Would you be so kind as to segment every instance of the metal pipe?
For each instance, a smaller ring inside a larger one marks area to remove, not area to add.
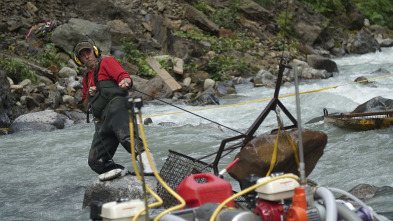
[[[294,73],[295,81],[296,106],[297,116],[298,139],[298,140],[299,162],[300,184],[303,185],[307,184],[306,183],[305,172],[304,153],[303,151],[302,132],[301,116],[300,107],[299,90],[298,86],[299,86],[298,76],[297,69],[296,65],[292,67]]]

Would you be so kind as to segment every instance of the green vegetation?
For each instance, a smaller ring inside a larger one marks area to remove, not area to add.
[[[371,1],[361,0],[355,0],[355,1],[361,12],[365,17],[369,19],[372,24],[379,24],[379,25],[393,29],[392,19],[393,9],[393,1],[389,0],[375,0]]]
[[[293,24],[293,18],[289,15],[292,13],[287,13],[285,10],[275,16],[275,20],[280,28],[280,31],[279,36],[281,37],[287,35],[293,35],[291,29],[290,30],[291,24],[292,22]]]
[[[312,8],[317,12],[326,16],[326,17],[330,17],[332,15],[336,15],[340,14],[345,13],[345,7],[349,4],[350,0],[300,0],[300,2],[302,2],[308,5]]]
[[[205,71],[209,74],[212,79],[217,80],[221,80],[226,77],[226,73],[233,72],[239,72],[243,73],[248,70],[249,63],[253,61],[248,61],[240,59],[233,55],[225,55],[230,54],[235,50],[241,52],[246,52],[254,47],[254,42],[242,34],[239,34],[233,38],[228,38],[206,35],[208,34],[198,33],[192,30],[188,33],[177,31],[175,35],[185,38],[197,41],[202,41],[207,42],[211,45],[209,49],[207,49],[216,53],[209,59],[207,64],[199,67],[194,64],[185,65],[188,70],[201,70]],[[220,56],[219,54],[226,54]]]
[[[241,1],[237,0],[231,0],[229,6],[229,8],[222,8],[214,9],[209,6],[205,1],[201,0],[197,0],[197,4],[194,7],[199,10],[203,12],[205,15],[209,15],[209,19],[219,26],[225,28],[230,29],[234,27],[239,23],[241,15],[239,11],[241,5]]]
[[[233,55],[218,56],[220,54],[227,53],[229,54],[234,50],[241,52],[246,52],[254,47],[254,42],[250,39],[241,34],[238,35],[233,38],[226,38],[209,35],[192,31],[188,33],[177,31],[175,35],[192,40],[208,42],[211,46],[208,50],[216,53],[208,61],[208,63],[200,66],[194,63],[185,64],[185,68],[192,71],[201,70],[205,71],[210,74],[210,77],[215,80],[221,80],[225,77],[226,73],[233,72],[247,72],[250,61],[243,60]],[[137,45],[133,42],[131,38],[123,38],[122,43],[121,50],[127,54],[125,60],[139,67],[138,75],[145,77],[152,77],[157,75],[151,68],[146,61],[147,56],[141,51],[137,49]],[[159,62],[163,68],[170,72],[173,70],[166,60],[160,60]]]
[[[377,24],[392,29],[393,25],[390,21],[391,21],[391,16],[393,13],[393,1],[389,0],[336,0],[299,0],[308,5],[316,11],[328,17],[339,14],[346,13],[346,7],[352,3],[357,5],[361,12],[366,18],[370,20],[371,24]]]
[[[121,46],[121,50],[127,54],[125,58],[126,61],[139,67],[138,75],[142,77],[148,77],[150,78],[155,76],[158,75],[154,72],[146,61],[147,55],[146,55],[141,51],[137,49],[137,45],[133,42],[132,38],[122,38],[121,40],[122,44]]]
[[[65,67],[67,64],[64,62],[60,61],[57,59],[56,58],[56,54],[57,54],[59,50],[55,47],[54,43],[48,43],[46,44],[45,44],[42,51],[38,52],[38,54],[28,58],[28,59],[40,64],[41,65],[45,67],[48,67],[52,65],[56,65],[60,67]]]
[[[30,79],[32,83],[36,83],[37,79],[35,71],[33,71],[29,70],[29,66],[26,64],[10,58],[1,58],[0,61],[0,69],[4,70],[11,79],[16,83],[18,83],[26,79]]]
[[[264,8],[269,9],[270,9],[270,8],[272,5],[273,0],[253,0]]]

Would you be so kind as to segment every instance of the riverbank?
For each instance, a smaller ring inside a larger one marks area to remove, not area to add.
[[[76,66],[72,59],[72,49],[76,42],[89,36],[102,49],[104,56],[111,55],[121,60],[123,66],[133,77],[136,89],[174,103],[186,103],[192,105],[207,105],[216,103],[221,97],[236,93],[236,84],[244,82],[253,82],[255,87],[269,88],[274,87],[280,61],[285,59],[302,67],[301,77],[305,79],[325,79],[331,77],[338,69],[327,69],[332,65],[318,66],[314,60],[328,61],[333,57],[374,52],[393,43],[389,30],[378,26],[368,24],[355,7],[347,10],[353,12],[353,24],[358,24],[356,30],[349,30],[350,24],[337,29],[337,24],[298,2],[277,1],[268,10],[252,1],[240,1],[244,4],[233,6],[227,1],[210,3],[204,7],[199,4],[193,6],[186,1],[157,1],[153,0],[140,4],[136,1],[125,2],[121,1],[86,1],[73,3],[69,1],[58,2],[54,1],[24,1],[15,3],[2,2],[3,14],[7,20],[1,23],[1,29],[5,31],[1,36],[4,40],[2,44],[2,70],[0,74],[1,92],[4,98],[1,102],[0,128],[8,128],[19,115],[50,109],[62,113],[68,110],[81,111],[81,82],[86,70]],[[179,90],[169,89],[163,79],[155,76],[157,72],[146,69],[147,63],[140,54],[144,56],[166,55],[160,63],[180,86]],[[289,85],[293,82],[293,73],[287,70],[282,83]],[[128,47],[121,49],[121,37],[128,37],[132,40],[125,43]],[[183,63],[182,68],[175,71],[175,59]],[[213,15],[228,16],[218,20]],[[284,13],[291,19],[285,20]],[[309,59],[316,55],[319,59]],[[293,31],[285,33],[286,28]],[[148,95],[145,100],[152,99]]]

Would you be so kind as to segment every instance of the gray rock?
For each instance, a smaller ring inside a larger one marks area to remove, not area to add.
[[[126,198],[131,199],[144,199],[144,195],[143,191],[142,184],[136,176],[127,175],[112,180],[104,181],[103,182],[98,180],[92,183],[86,187],[83,203],[83,208],[90,206],[92,202],[100,202],[104,203]],[[146,185],[152,190],[156,192],[157,185],[157,181],[155,177],[149,176],[145,176]],[[148,204],[156,201],[154,197],[152,197],[148,192]]]
[[[362,104],[357,107],[352,113],[358,113],[375,112],[389,110],[393,110],[393,100],[381,97],[382,96],[378,96],[378,97],[373,98]]]
[[[103,54],[109,54],[111,46],[111,35],[109,26],[96,23],[85,20],[79,19],[71,18],[68,23],[59,26],[52,32],[51,40],[55,45],[60,47],[67,51],[72,51],[74,46],[78,41],[82,40],[86,40],[90,39],[85,35],[87,35],[93,38],[95,44],[102,50]]]
[[[64,123],[60,115],[57,113],[51,110],[47,110],[43,111],[32,113],[22,115],[17,118],[16,119],[11,125],[9,129],[10,134],[21,131],[51,131],[57,129],[63,129],[64,127]]]
[[[76,77],[74,76],[77,76],[77,72],[73,69],[68,67],[63,67],[59,72],[59,77],[63,78],[67,78],[72,76]]]
[[[308,55],[307,58],[307,62],[312,68],[320,70],[325,70],[328,72],[339,72],[337,65],[335,62],[327,58],[317,55]]]

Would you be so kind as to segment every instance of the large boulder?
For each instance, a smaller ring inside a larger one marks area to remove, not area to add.
[[[14,105],[14,98],[11,92],[10,85],[9,81],[5,72],[1,70],[0,71],[0,95],[1,93],[0,100],[0,128],[7,128],[11,125],[11,121],[10,117],[12,117],[12,108]]]
[[[253,139],[243,147],[243,149],[234,157],[240,159],[228,172],[232,177],[241,183],[242,180],[252,174],[262,177],[266,176],[270,166],[277,135],[275,134],[265,134]],[[311,173],[319,159],[323,155],[323,151],[327,143],[327,135],[322,132],[304,129],[302,133],[303,141],[303,148],[305,163],[305,170],[306,176]],[[273,168],[272,173],[280,172],[291,173],[299,175],[298,167],[295,158],[295,154],[289,141],[284,132],[280,132],[277,149],[277,156],[274,168]],[[295,144],[298,153],[298,148],[296,144],[298,143],[298,130],[293,128],[288,134],[293,144]]]
[[[364,54],[372,52],[381,51],[380,45],[379,45],[377,41],[366,29],[362,29],[360,32],[355,35],[350,37],[348,40],[348,44],[346,46],[346,51],[347,51],[352,54]]]
[[[329,59],[318,55],[313,54],[307,56],[307,62],[312,68],[320,70],[326,70],[326,71],[331,73],[334,72],[339,72],[337,65],[335,62]]]
[[[324,16],[315,12],[307,6],[306,6],[301,3],[295,2],[293,6],[294,8],[291,14],[293,20],[294,21],[290,22],[291,26],[291,30],[296,37],[303,43],[307,45],[312,45],[316,42],[318,38],[325,28],[328,23],[328,19]]]
[[[89,206],[95,202],[99,202],[104,203],[118,200],[119,199],[144,199],[144,194],[142,184],[136,176],[127,175],[112,180],[104,181],[97,180],[86,187],[83,203],[83,208]],[[145,176],[145,180],[146,184],[151,190],[156,191],[157,185],[157,178],[149,176]],[[151,203],[156,201],[154,197],[153,197],[148,192],[148,202]]]
[[[44,111],[43,111],[32,113],[22,115],[17,118],[16,119],[11,125],[8,132],[11,134],[16,132],[23,131],[52,131],[56,129],[63,129],[64,127],[65,126],[61,116],[57,113],[52,110],[46,110]]]
[[[206,15],[202,12],[193,7],[193,6],[186,4],[184,7],[184,18],[197,26],[201,29],[205,31],[209,32],[213,34],[217,34],[219,31],[219,27],[214,23],[208,19]]]
[[[140,90],[145,94],[137,93],[134,94],[138,95],[142,96],[142,100],[149,101],[155,98],[169,98],[173,96],[173,92],[166,84],[162,79],[162,78],[158,76],[146,82],[139,88],[135,85],[135,89]]]
[[[103,54],[109,55],[112,44],[110,28],[108,25],[104,25],[80,19],[71,18],[68,23],[58,26],[53,32],[50,40],[57,46],[62,48],[68,52],[72,52],[73,48],[78,41],[85,40],[91,40],[101,49]]]
[[[393,110],[393,100],[381,97],[382,96],[378,96],[371,99],[360,105],[351,112],[354,113],[358,113],[377,112],[384,111],[389,110],[389,111]]]

